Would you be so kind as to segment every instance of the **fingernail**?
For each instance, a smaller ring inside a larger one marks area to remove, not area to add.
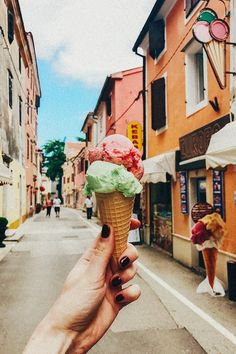
[[[110,227],[108,225],[104,224],[102,228],[101,235],[101,237],[105,238],[109,237],[110,233]]]
[[[121,285],[122,282],[120,277],[116,277],[111,281],[113,282],[111,282],[113,287],[115,287]]]
[[[115,302],[120,302],[124,300],[124,296],[122,294],[118,294],[115,299],[117,301]]]
[[[126,267],[130,262],[130,259],[126,256],[124,257],[120,260],[120,264],[122,268]]]

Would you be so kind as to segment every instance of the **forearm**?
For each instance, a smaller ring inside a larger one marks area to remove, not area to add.
[[[54,327],[48,322],[46,317],[37,327],[31,337],[25,349],[24,350],[23,354],[49,354],[47,353],[54,354],[65,354],[73,346],[73,342],[76,337],[76,333],[73,331],[63,331],[58,329]]]

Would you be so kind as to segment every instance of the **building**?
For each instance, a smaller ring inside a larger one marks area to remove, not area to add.
[[[26,78],[27,92],[26,90],[27,98],[26,104],[25,127],[26,138],[25,141],[25,150],[26,152],[25,157],[26,179],[26,212],[27,216],[32,215],[35,210],[36,203],[40,203],[39,193],[38,193],[40,185],[39,168],[40,152],[37,146],[37,142],[38,138],[37,134],[38,120],[37,118],[39,105],[40,105],[41,91],[38,72],[36,56],[33,38],[32,34],[28,31],[27,36],[28,46],[30,50],[30,57],[31,59],[27,67],[27,74]]]
[[[0,5],[0,20],[1,28],[0,39],[1,43],[0,48],[0,80],[1,84],[0,95],[0,125],[1,133],[0,158],[4,165],[6,173],[11,174],[11,183],[0,187],[0,214],[8,219],[10,227],[15,228],[26,219],[26,182],[24,158],[25,148],[24,150],[25,134],[25,123],[24,119],[25,115],[26,89],[27,66],[30,61],[30,52],[18,1],[13,0],[9,1],[2,1]]]
[[[214,2],[208,6],[208,15],[205,11],[205,3],[201,1],[185,1],[179,0],[171,1],[157,0],[133,47],[134,52],[144,57],[146,100],[146,120],[145,125],[146,147],[145,174],[143,180],[145,184],[143,196],[144,216],[146,226],[145,239],[147,243],[161,247],[179,261],[190,267],[204,267],[202,257],[190,240],[192,224],[191,209],[198,202],[207,202],[214,206],[225,219],[229,233],[219,253],[217,275],[227,283],[226,264],[228,259],[236,259],[236,242],[234,238],[234,230],[236,226],[235,212],[236,207],[233,197],[236,186],[236,171],[232,163],[223,168],[208,169],[206,153],[212,136],[233,120],[232,98],[230,94],[235,88],[235,80],[226,73],[235,69],[235,63],[230,65],[230,52],[235,49],[230,45],[226,45],[226,36],[224,40],[209,38],[207,45],[200,42],[206,39],[199,38],[196,23],[206,15],[212,16],[211,22],[217,17],[226,21],[225,29],[227,33],[227,25],[231,26],[230,3]],[[210,52],[211,46],[217,46],[220,57],[215,56]],[[232,41],[228,36],[227,41]]]
[[[63,166],[63,193],[64,205],[68,207],[76,208],[82,206],[83,200],[82,190],[84,185],[84,154],[83,156],[84,151],[85,143],[75,142],[66,142],[65,145],[64,151],[66,158],[66,160]]]
[[[37,143],[37,109],[39,104],[40,90],[35,52],[33,42],[33,38],[31,33],[26,33],[18,0],[6,0],[0,4],[0,102],[0,156],[1,168],[5,177],[4,181],[5,185],[0,188],[0,214],[8,219],[10,228],[15,228],[20,225],[30,213],[29,207],[37,202],[37,186],[36,182],[39,171],[37,169],[37,153],[36,149]],[[32,191],[31,200],[27,203],[26,193],[27,183]],[[31,150],[26,148],[26,136],[30,135],[32,142]],[[32,165],[26,166],[27,155],[32,156]],[[27,125],[29,118],[33,123],[30,132]]]

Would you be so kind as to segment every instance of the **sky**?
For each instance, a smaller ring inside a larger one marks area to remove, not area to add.
[[[157,0],[19,0],[20,5],[26,31],[32,32],[34,39],[38,64],[42,96],[38,119],[39,123],[39,147],[49,140],[66,138],[66,141],[74,141],[77,136],[83,136],[81,128],[88,112],[93,111],[106,78],[110,74],[142,65],[142,59],[132,52],[132,48],[156,1]]]

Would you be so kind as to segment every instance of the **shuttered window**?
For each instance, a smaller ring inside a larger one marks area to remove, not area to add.
[[[14,39],[14,16],[12,12],[8,9],[8,37],[9,43],[12,43]]]
[[[112,116],[112,105],[111,96],[109,96],[106,100],[106,108],[107,114],[109,117]]]
[[[152,22],[149,27],[149,52],[150,56],[154,59],[157,59],[158,57],[165,47],[165,24],[163,20],[157,20],[159,21]]]
[[[8,71],[8,99],[9,107],[12,108],[13,102],[13,77],[9,69]]]
[[[186,2],[186,7],[185,9],[186,13],[186,17],[188,17],[188,16],[200,1],[201,0],[185,0]]]
[[[152,116],[152,129],[154,130],[158,130],[166,126],[166,108],[165,87],[165,78],[161,78],[153,82],[151,86],[151,93],[152,97],[151,102]]]

